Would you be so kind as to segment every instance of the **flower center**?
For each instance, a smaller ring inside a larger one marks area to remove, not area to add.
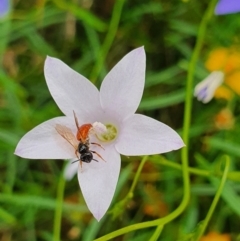
[[[116,127],[112,124],[107,124],[103,125],[102,123],[97,122],[97,124],[94,123],[93,125],[95,132],[96,136],[100,141],[107,142],[113,141],[117,136],[118,132]]]

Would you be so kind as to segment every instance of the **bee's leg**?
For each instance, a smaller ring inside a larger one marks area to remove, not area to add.
[[[101,156],[101,155],[94,151],[90,151],[92,150],[89,151],[95,154],[104,161],[106,162]]]
[[[102,145],[101,145],[98,143],[91,142],[90,144],[96,145],[100,147],[104,150],[105,150]]]
[[[80,162],[80,166],[77,167],[79,168],[81,173],[83,172],[82,166],[82,162],[83,161],[79,160]]]
[[[75,150],[75,154],[78,160],[73,161],[72,163],[74,163],[80,160],[79,156],[78,158],[78,154],[77,150]]]
[[[72,161],[72,164],[79,161],[80,160],[74,160],[76,161]]]
[[[99,161],[95,159],[91,159],[93,160],[97,162]]]

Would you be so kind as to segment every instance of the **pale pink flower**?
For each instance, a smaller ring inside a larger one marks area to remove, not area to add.
[[[99,153],[105,161],[101,160],[97,155],[93,154],[95,161],[88,163],[82,162],[82,169],[78,162],[72,164],[72,169],[78,170],[78,180],[85,200],[88,207],[96,219],[100,220],[109,207],[115,191],[120,169],[120,154],[128,156],[147,155],[163,153],[178,149],[184,146],[183,141],[177,133],[165,124],[146,116],[139,114],[135,114],[142,97],[145,79],[145,52],[143,47],[131,51],[107,74],[101,85],[100,91],[87,79],[70,68],[61,61],[55,58],[47,57],[44,69],[45,76],[48,87],[55,101],[65,116],[57,117],[49,120],[34,128],[23,137],[18,144],[16,149],[15,154],[24,158],[37,159],[76,159],[75,150],[72,145],[61,136],[55,129],[57,124],[70,128],[75,135],[77,132],[73,114],[74,110],[80,125],[88,123],[95,125],[95,133],[90,134],[90,142],[96,142],[103,146],[105,150],[98,146],[94,145],[90,145],[90,149]],[[103,124],[106,128],[102,128]]]

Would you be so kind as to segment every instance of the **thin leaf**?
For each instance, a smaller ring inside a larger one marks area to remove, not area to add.
[[[139,107],[139,110],[150,110],[155,109],[162,108],[178,104],[183,102],[185,98],[185,90],[181,90],[169,94],[163,95],[161,95],[157,97],[153,97],[145,99],[143,99]]]

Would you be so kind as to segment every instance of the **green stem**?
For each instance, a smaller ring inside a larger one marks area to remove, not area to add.
[[[12,194],[15,181],[16,175],[16,156],[11,154],[8,159],[9,161],[8,160],[7,176],[7,187],[6,192],[10,194]]]
[[[128,199],[133,197],[134,190],[138,181],[140,175],[143,167],[145,163],[147,160],[148,156],[144,156],[143,159],[142,159],[137,171],[132,184],[130,189],[127,195]]]
[[[96,62],[95,66],[94,66],[91,74],[90,75],[90,80],[94,83],[95,83],[97,79],[102,67],[106,57],[111,47],[115,37],[118,27],[122,11],[122,10],[125,0],[117,0],[114,6],[114,7],[111,20],[110,21],[109,28],[102,46],[99,52],[99,55]]]
[[[131,186],[129,191],[125,197],[125,198],[120,201],[117,203],[115,205],[108,213],[112,213],[113,214],[113,218],[115,218],[121,214],[125,208],[127,203],[132,199],[134,195],[134,191],[138,181],[140,175],[143,167],[145,163],[147,160],[148,156],[144,156],[142,159],[137,171],[134,177],[134,179]]]
[[[196,168],[190,167],[188,167],[188,169],[189,173],[194,174],[200,176],[208,177],[213,176],[218,177],[222,177],[223,173],[220,171],[217,172],[213,171],[208,171]],[[166,166],[171,167],[178,170],[182,170],[182,165],[165,159],[163,158],[162,158],[159,160],[156,161],[162,165]],[[227,176],[228,179],[234,181],[239,181],[240,172],[229,172]]]
[[[64,193],[65,185],[66,182],[63,174],[63,172],[60,176],[58,184],[57,193],[56,207],[55,212],[54,220],[53,235],[53,241],[60,241],[61,227],[62,214],[63,204]]]
[[[192,99],[193,79],[194,75],[195,67],[203,42],[206,30],[207,24],[213,12],[217,0],[212,0],[209,5],[209,6],[204,15],[199,28],[196,45],[194,49],[192,57],[190,61],[188,74],[187,79],[186,93],[185,106],[184,118],[183,131],[183,139],[186,145],[186,147],[182,149],[182,165],[184,189],[184,195],[181,204],[171,213],[167,216],[163,218],[158,219],[151,221],[140,223],[132,225],[126,227],[115,231],[97,239],[94,241],[103,241],[108,240],[123,234],[139,229],[155,226],[163,225],[171,221],[180,215],[184,210],[186,208],[190,198],[190,185],[188,163],[188,153],[189,135],[189,131],[191,119]]]
[[[189,173],[190,173],[198,175],[207,177],[208,176],[212,175],[213,174],[209,171],[203,170],[197,168],[187,167]],[[163,159],[161,159],[157,161],[161,163],[159,164],[166,166],[174,168],[180,170],[184,169],[183,168],[181,164],[175,163],[162,158]]]
[[[2,208],[0,206],[0,218],[2,222],[3,220],[3,223],[7,223],[8,225],[12,225],[17,224],[17,221],[15,217],[11,214]]]
[[[210,208],[208,212],[206,217],[201,226],[200,232],[198,234],[197,238],[194,240],[198,241],[204,233],[205,230],[210,220],[218,202],[221,194],[224,187],[224,185],[227,179],[227,175],[229,170],[230,165],[230,161],[228,156],[226,156],[226,162],[222,178],[219,186],[217,191]]]
[[[208,22],[210,19],[217,1],[218,0],[212,0],[209,5],[204,15],[200,24],[195,47],[189,64],[189,68],[187,78],[186,94],[185,105],[184,117],[183,130],[183,140],[185,143],[186,147],[182,149],[181,155],[182,157],[183,178],[184,186],[184,196],[182,202],[177,211],[181,213],[186,207],[189,201],[190,197],[190,184],[188,164],[189,155],[188,157],[189,149],[189,132],[191,120],[192,103],[192,99],[193,93],[192,95],[193,86],[194,74],[196,65],[200,51],[202,47],[205,35]]]
[[[150,241],[157,241],[162,231],[164,226],[163,225],[159,225],[158,227],[157,225],[157,228],[152,236],[149,240]]]

